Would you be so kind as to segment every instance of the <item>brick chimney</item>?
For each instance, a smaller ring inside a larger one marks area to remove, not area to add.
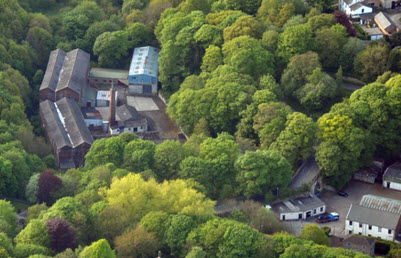
[[[109,111],[110,111],[109,118],[109,126],[114,125],[116,122],[116,103],[115,93],[114,82],[113,80],[112,85],[110,91],[110,95],[109,106],[110,104]]]

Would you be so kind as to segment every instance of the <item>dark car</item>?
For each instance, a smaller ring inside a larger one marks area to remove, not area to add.
[[[348,197],[349,196],[348,193],[347,193],[343,191],[339,191],[338,194],[340,196],[344,197]]]

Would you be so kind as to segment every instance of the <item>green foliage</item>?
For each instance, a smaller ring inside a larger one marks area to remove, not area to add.
[[[205,258],[207,254],[201,247],[194,246],[196,247],[192,247],[190,251],[185,257],[186,258]]]
[[[169,140],[162,143],[156,146],[154,155],[155,165],[155,172],[158,176],[161,181],[165,179],[173,179],[177,178],[178,174],[179,166],[182,161],[191,154],[190,150],[188,148],[177,141],[173,141]]]
[[[26,187],[25,195],[27,200],[31,203],[35,203],[37,200],[37,196],[39,187],[38,185],[39,175],[41,174],[35,174],[31,176],[28,183]]]
[[[48,233],[47,227],[43,221],[36,219],[32,219],[28,224],[20,233],[16,236],[15,241],[17,244],[25,244],[42,246],[46,247],[50,247],[50,237]]]
[[[274,75],[274,63],[273,56],[268,51],[264,49],[259,41],[255,39],[248,36],[239,36],[230,41],[224,43],[223,48],[222,47],[225,65],[226,64],[230,65],[242,73],[248,74],[258,79],[261,75],[268,74]]]
[[[155,149],[156,145],[153,141],[142,140],[138,139],[139,140],[134,140],[129,142],[125,147],[124,152],[124,167],[131,171],[137,172],[145,170],[151,168],[154,162]]]
[[[29,257],[32,255],[42,255],[46,256],[47,255],[51,255],[51,250],[43,246],[32,244],[21,244],[17,243],[14,250],[14,256],[17,258],[24,258]]]
[[[316,244],[328,246],[330,245],[330,241],[328,237],[325,232],[316,225],[314,224],[308,224],[304,226],[301,232],[300,238],[307,240],[309,240],[315,242]]]
[[[292,169],[288,161],[275,151],[265,151],[257,150],[259,151],[251,152],[247,151],[244,155],[240,156],[236,164],[238,172],[237,180],[241,189],[243,190],[245,196],[250,197],[256,195],[264,195],[265,193],[269,193],[277,188],[286,187],[292,178]]]
[[[116,252],[117,250],[118,254],[124,257],[137,257],[142,258],[150,257],[156,255],[160,247],[160,243],[158,241],[152,233],[150,233],[141,226],[138,226],[134,229],[129,230],[120,236],[115,239]]]
[[[177,254],[180,253],[185,242],[188,234],[196,227],[196,223],[190,216],[182,214],[178,214],[171,217],[170,225],[165,233],[166,238],[166,242],[168,246],[172,251],[173,254]]]
[[[278,56],[282,58],[287,63],[293,56],[301,54],[314,49],[315,43],[313,38],[313,34],[311,29],[308,25],[303,24],[294,26],[287,27],[279,37],[278,46]]]
[[[201,68],[203,72],[213,72],[218,66],[223,64],[223,58],[221,50],[218,46],[210,45],[206,50],[202,60],[202,64]]]
[[[365,50],[362,51],[356,56],[354,69],[360,76],[364,81],[368,82],[375,81],[376,77],[384,73],[387,69],[387,61],[389,53],[389,49],[387,45],[383,44],[373,44],[368,46]]]
[[[104,239],[100,239],[89,246],[85,247],[81,253],[79,255],[80,258],[115,258],[116,256],[114,252],[111,248],[108,242]]]
[[[205,199],[204,195],[196,191],[188,186],[189,183],[183,180],[165,181],[160,185],[153,179],[145,181],[137,174],[131,174],[119,179],[115,179],[109,188],[105,193],[105,199],[109,204],[101,213],[98,220],[99,230],[108,237],[112,238],[120,234],[129,226],[138,221],[149,212],[154,211],[164,211],[170,213],[178,213],[183,212],[194,215],[212,215],[214,203],[212,201]],[[111,219],[116,217],[120,219]]]
[[[285,128],[280,134],[277,138],[275,142],[270,146],[270,149],[278,151],[283,157],[285,157],[292,166],[295,167],[298,161],[304,160],[309,156],[312,151],[314,143],[314,138],[316,131],[316,126],[312,119],[301,113],[295,112],[287,116]]]
[[[289,106],[282,102],[271,102],[269,103],[264,103],[259,105],[257,112],[253,119],[253,128],[257,134],[259,139],[260,144],[262,148],[267,149],[277,138],[280,134],[282,130],[284,130],[288,115],[293,112]]]
[[[85,167],[89,169],[93,168],[97,166],[109,163],[112,163],[116,165],[122,164],[123,162],[124,141],[119,137],[113,137],[109,138],[100,139],[94,142],[91,147],[85,158]]]
[[[261,38],[264,29],[262,24],[255,18],[253,16],[247,15],[249,16],[243,16],[237,19],[232,25],[225,28],[223,32],[224,40],[226,42],[230,41],[236,37],[243,36],[249,36],[255,38]]]
[[[320,60],[324,67],[328,69],[334,70],[338,69],[339,65],[339,60],[336,53],[341,53],[344,45],[347,41],[347,35],[345,27],[341,25],[337,24],[330,28],[326,28],[320,29],[316,33],[316,45],[317,53],[319,53]]]
[[[17,222],[15,210],[13,206],[10,202],[4,200],[0,200],[0,232],[3,232],[7,234],[7,236],[11,238],[15,236],[17,228]]]
[[[99,65],[106,67],[115,68],[121,63],[123,58],[127,57],[129,45],[128,36],[126,32],[122,31],[117,31],[113,32],[105,32],[101,34],[101,35],[97,37],[93,47],[93,52],[98,58]]]
[[[11,240],[4,232],[0,232],[0,249],[4,250],[3,253],[0,250],[0,257],[6,257],[4,258],[11,257],[13,253],[13,245]]]

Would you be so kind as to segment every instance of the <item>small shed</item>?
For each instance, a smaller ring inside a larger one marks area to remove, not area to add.
[[[401,162],[397,162],[393,164],[386,169],[383,176],[383,187],[391,189],[400,190],[401,192]]]
[[[383,33],[386,35],[394,33],[397,31],[397,28],[387,16],[385,13],[381,12],[379,12],[379,13],[375,15],[374,20],[375,22]]]

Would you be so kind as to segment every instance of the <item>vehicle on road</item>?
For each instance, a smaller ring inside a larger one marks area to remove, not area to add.
[[[349,196],[348,193],[347,193],[343,191],[339,191],[336,193],[340,196],[344,197],[348,197]]]
[[[316,219],[316,222],[319,223],[326,223],[339,220],[339,214],[335,212],[331,212],[333,213],[327,213],[319,215]]]

